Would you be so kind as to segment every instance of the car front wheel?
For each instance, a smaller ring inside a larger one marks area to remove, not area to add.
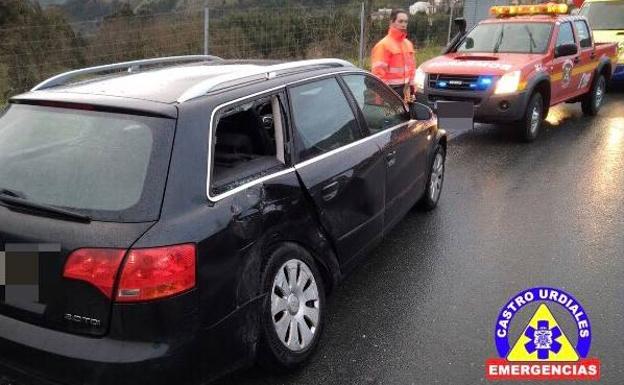
[[[274,372],[283,372],[295,369],[304,363],[311,355],[318,344],[323,327],[325,298],[322,278],[313,259],[306,250],[295,244],[285,244],[273,252],[267,260],[263,275],[263,282],[267,295],[263,303],[260,347],[258,353],[258,362],[264,368]]]
[[[437,205],[440,198],[444,180],[445,167],[446,151],[442,145],[438,144],[436,147],[429,172],[425,193],[418,203],[418,207],[425,211],[433,210]]]

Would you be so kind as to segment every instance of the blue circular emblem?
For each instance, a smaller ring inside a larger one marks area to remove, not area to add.
[[[506,358],[510,351],[509,337],[509,333],[511,322],[516,313],[528,304],[540,302],[552,302],[564,307],[572,317],[577,328],[577,342],[575,350],[580,357],[587,358],[590,350],[591,340],[591,328],[588,316],[579,302],[570,294],[560,289],[545,287],[537,287],[522,291],[509,299],[507,303],[501,310],[496,321],[494,333],[495,344],[500,358]]]

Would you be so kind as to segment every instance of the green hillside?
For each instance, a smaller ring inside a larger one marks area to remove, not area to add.
[[[123,9],[126,10],[130,9],[134,14],[143,14],[162,13],[187,9],[200,9],[206,4],[206,0],[38,0],[42,6],[59,5],[72,21],[96,19],[106,17],[116,13]],[[285,6],[289,7],[301,5],[305,6],[322,7],[326,5],[339,5],[350,4],[359,5],[363,0],[236,0],[208,0],[207,4],[211,8],[245,8]],[[396,2],[390,1],[382,3],[378,1],[364,0],[364,2],[377,6],[390,6],[405,3],[401,1]]]

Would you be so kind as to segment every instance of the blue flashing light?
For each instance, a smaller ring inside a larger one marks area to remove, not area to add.
[[[437,87],[443,88],[447,87],[447,82],[445,81],[439,81],[437,85],[439,86]]]
[[[470,88],[476,88],[477,86],[477,84],[475,83],[471,83],[470,86]]]
[[[492,82],[493,82],[492,77],[486,76],[480,76],[477,83],[478,87],[477,88],[481,90],[486,90],[491,86]]]

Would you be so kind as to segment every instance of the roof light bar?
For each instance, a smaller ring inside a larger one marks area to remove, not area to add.
[[[549,15],[568,14],[568,7],[566,4],[552,3],[547,3],[545,4],[528,5],[506,6],[494,6],[490,8],[490,15],[497,17],[506,17],[524,15]]]

